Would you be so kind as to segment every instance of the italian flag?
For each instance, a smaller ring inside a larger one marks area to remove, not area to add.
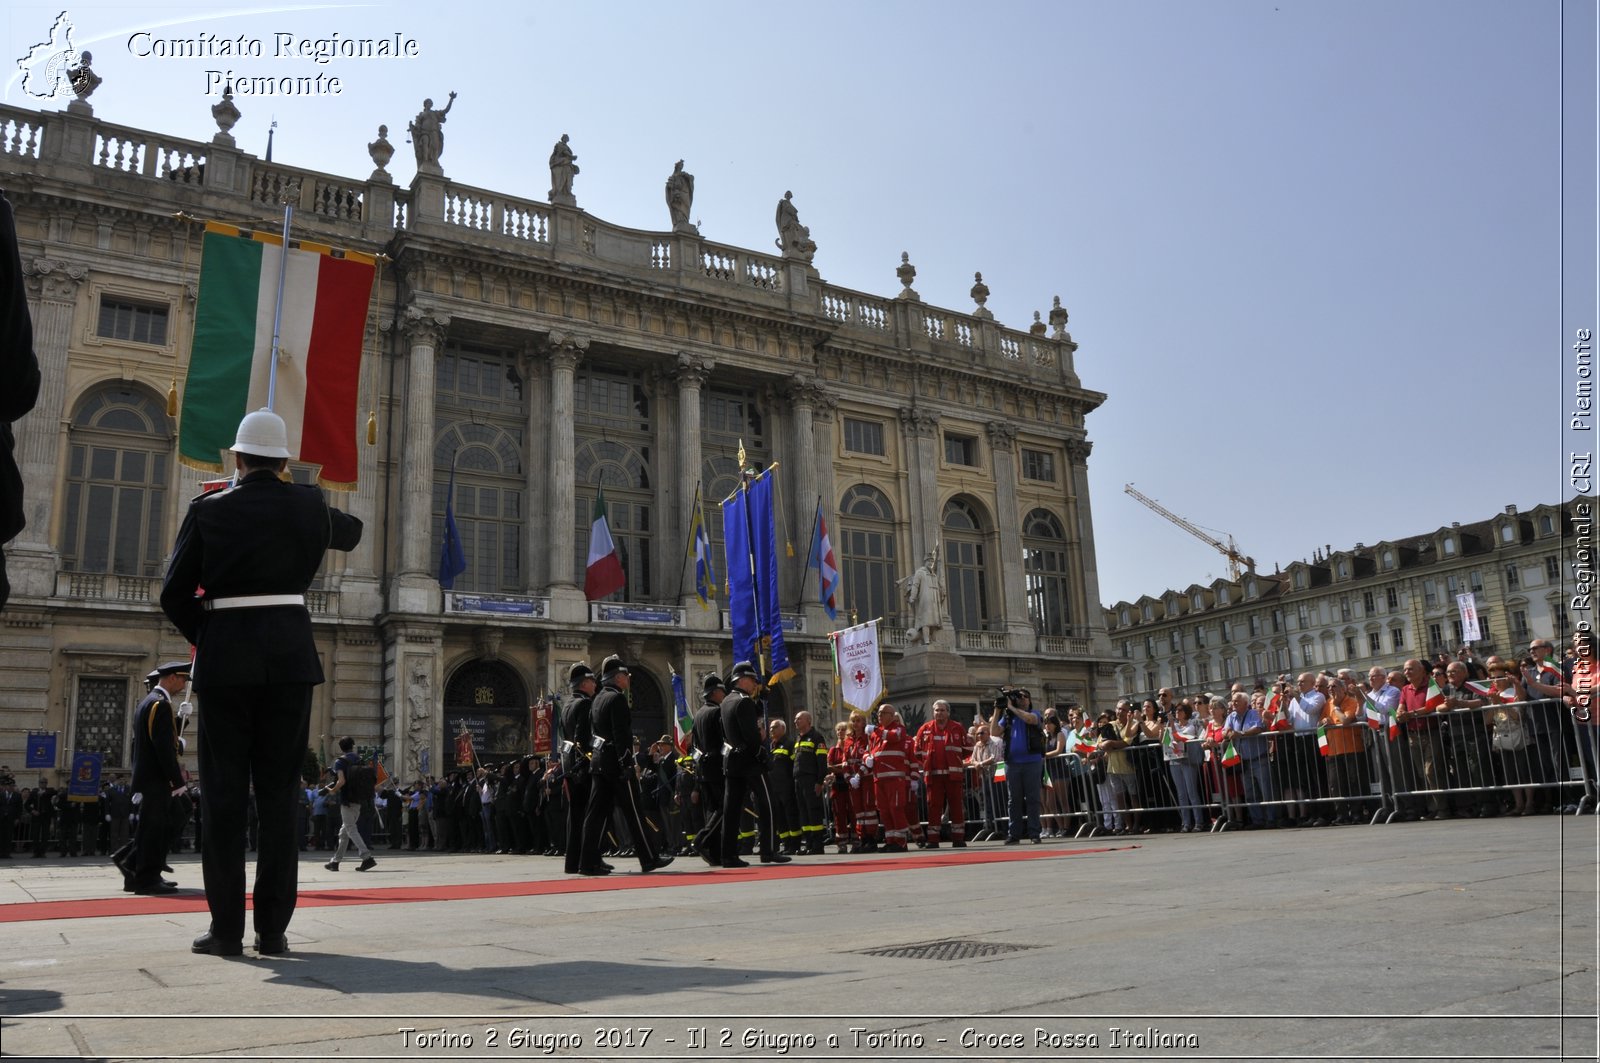
[[[1430,680],[1430,682],[1425,701],[1425,709],[1434,709],[1443,704],[1446,699],[1445,696],[1437,683]]]
[[[319,481],[330,488],[354,489],[357,479],[357,442],[360,431],[357,403],[362,349],[375,270],[374,258],[305,242],[292,242],[284,269],[277,372],[271,408],[286,421],[289,450],[293,459],[320,466]],[[274,313],[284,255],[281,237],[208,222],[204,236],[194,333],[180,419],[179,457],[187,466],[221,472],[224,453],[231,449],[239,422],[248,411],[267,407]]]
[[[584,588],[587,600],[598,600],[623,589],[626,581],[619,554],[609,529],[604,498],[602,489],[597,495],[593,511]]]
[[[1375,731],[1383,728],[1383,713],[1371,699],[1367,697],[1364,701],[1361,712],[1364,720]]]
[[[1510,687],[1503,691],[1496,690],[1492,681],[1469,681],[1466,685],[1471,690],[1481,696],[1506,703],[1516,702],[1516,693],[1514,688]]]
[[[1317,728],[1316,734],[1317,738],[1317,745],[1320,755],[1326,757],[1331,755],[1328,744],[1327,729],[1326,725],[1322,725]]]
[[[1082,735],[1078,735],[1073,748],[1074,752],[1082,756],[1086,756],[1094,752],[1097,747],[1095,743],[1090,741],[1086,741]]]
[[[994,781],[999,782],[1006,781],[1007,777],[1007,764],[1002,760],[997,766],[994,775]]]
[[[1238,765],[1242,759],[1233,742],[1229,741],[1222,751],[1221,765],[1226,768],[1230,768]]]

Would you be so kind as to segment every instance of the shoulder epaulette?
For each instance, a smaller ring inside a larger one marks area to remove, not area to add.
[[[202,492],[191,499],[191,504],[198,503],[205,500],[217,498],[228,494],[235,490],[237,485],[211,491]]]

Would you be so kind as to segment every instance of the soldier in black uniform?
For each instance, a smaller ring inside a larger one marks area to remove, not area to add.
[[[794,771],[794,786],[799,815],[802,852],[822,855],[824,842],[823,808],[822,795],[824,786],[830,774],[827,763],[828,745],[826,738],[813,726],[811,714],[803,710],[795,714]]]
[[[189,679],[190,663],[182,661],[163,665],[154,671],[158,680],[136,709],[133,727],[133,790],[141,794],[139,823],[129,856],[118,865],[124,869],[126,891],[142,894],[172,893],[179,887],[160,876],[166,865],[169,837],[169,810],[172,792],[185,786],[178,758],[179,743],[172,695],[180,693]]]
[[[749,867],[738,855],[739,818],[746,799],[753,797],[757,817],[760,859],[764,863],[788,863],[790,858],[776,852],[774,845],[773,815],[764,775],[770,757],[761,732],[761,704],[754,696],[760,686],[759,674],[750,662],[738,662],[730,674],[736,691],[722,702],[720,710],[724,742],[725,793],[722,809],[722,867]]]
[[[560,727],[562,740],[559,754],[566,801],[564,870],[568,874],[602,875],[610,872],[611,867],[598,860],[588,866],[582,863],[581,841],[584,816],[588,805],[591,763],[589,753],[593,733],[591,717],[592,701],[596,686],[595,674],[585,663],[574,664],[569,673],[571,696],[561,710]]]
[[[324,678],[304,597],[328,549],[351,550],[361,541],[362,522],[328,505],[320,490],[280,480],[289,458],[285,422],[270,410],[258,410],[242,419],[233,449],[239,480],[234,487],[193,499],[181,528],[160,597],[164,612],[196,649],[193,680],[202,701],[198,738],[202,817],[207,835],[202,864],[211,928],[193,942],[193,951],[225,956],[241,954],[244,925],[246,795],[254,782],[260,831],[252,915],[259,953],[281,954],[297,899],[298,847],[295,839],[299,774],[308,744],[312,691]]]
[[[704,679],[702,703],[693,714],[692,737],[696,777],[705,822],[693,841],[694,848],[704,861],[712,866],[721,866],[722,809],[725,789],[723,770],[723,738],[720,707],[726,693],[723,681],[713,673]]]
[[[588,808],[584,818],[580,866],[593,866],[598,863],[602,838],[613,808],[618,806],[632,836],[635,856],[639,859],[642,873],[668,866],[674,858],[655,853],[643,822],[644,805],[636,772],[630,706],[627,691],[632,679],[628,670],[615,655],[606,658],[602,665],[601,688],[593,701],[592,778]]]

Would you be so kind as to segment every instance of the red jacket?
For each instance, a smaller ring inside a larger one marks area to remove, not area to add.
[[[914,739],[914,748],[926,772],[959,775],[964,771],[964,762],[971,750],[966,728],[954,720],[948,720],[942,725],[936,720],[929,720],[921,726]]]

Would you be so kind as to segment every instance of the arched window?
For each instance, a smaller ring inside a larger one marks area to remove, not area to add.
[[[445,348],[436,365],[436,423],[442,427],[434,448],[432,559],[439,558],[452,459],[456,468],[453,510],[466,561],[466,570],[456,578],[454,590],[493,593],[519,593],[526,588],[521,556],[523,523],[526,519],[524,448],[526,413],[522,381],[511,354],[452,343]]]
[[[78,405],[69,428],[69,450],[61,549],[63,567],[69,571],[153,577],[161,575],[170,537],[164,533],[163,522],[172,448],[172,429],[161,400],[140,388],[119,384],[93,390]]]
[[[527,688],[515,671],[502,661],[480,659],[466,663],[451,676],[444,690],[444,746],[448,759],[441,766],[446,772],[457,766],[457,737],[464,728],[473,738],[473,751],[479,760],[495,760],[527,752],[529,718]]]
[[[1024,574],[1030,618],[1038,635],[1071,635],[1070,576],[1063,528],[1056,516],[1044,509],[1035,509],[1028,514],[1023,525]]]
[[[958,630],[983,630],[988,627],[990,616],[988,605],[986,550],[983,527],[976,509],[969,503],[960,499],[953,499],[945,505],[941,523],[944,531],[945,572],[950,613],[953,626]]]
[[[883,617],[888,627],[898,626],[900,603],[895,552],[894,511],[888,499],[880,490],[859,483],[847,491],[840,506],[843,602],[862,621]]]
[[[626,586],[608,599],[614,601],[642,601],[651,599],[657,591],[652,564],[652,550],[655,527],[652,398],[641,374],[597,367],[581,369],[575,381],[576,451],[575,572],[580,584],[585,573],[595,499],[603,486],[607,508],[607,522],[624,568]]]

